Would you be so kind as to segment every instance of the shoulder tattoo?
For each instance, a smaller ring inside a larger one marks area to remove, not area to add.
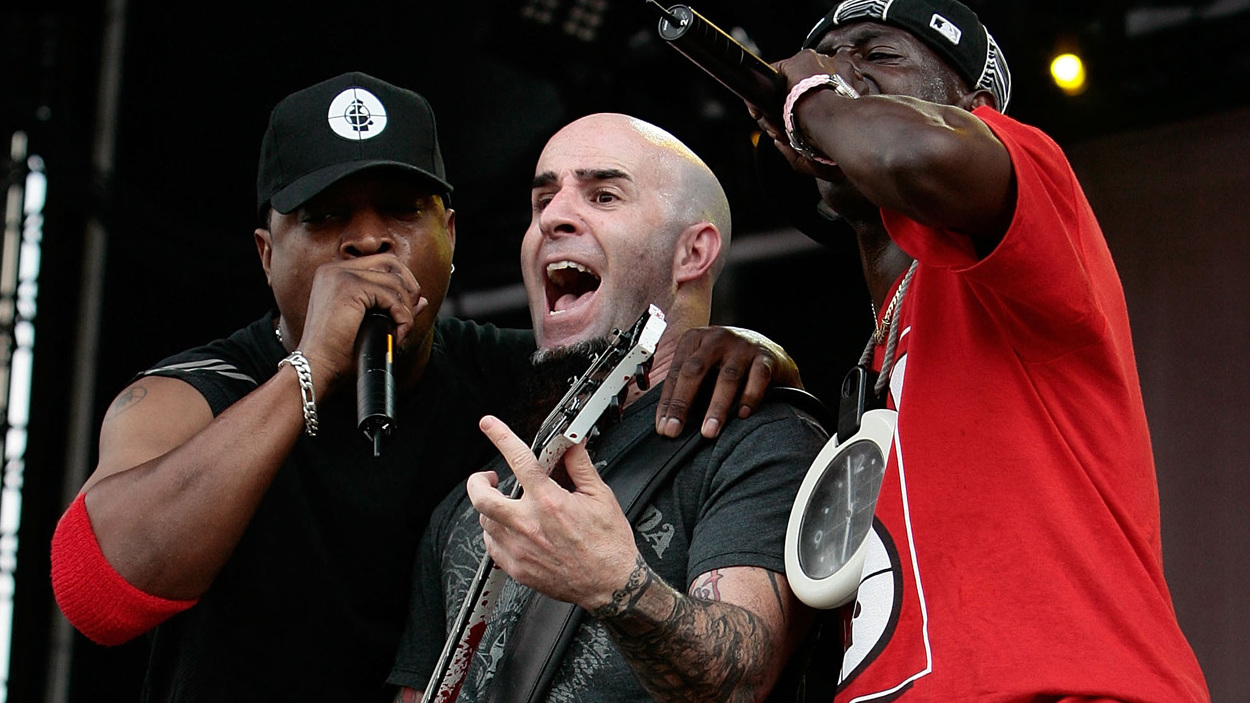
[[[146,387],[135,383],[123,391],[115,400],[111,406],[108,413],[110,415],[115,415],[125,411],[133,407],[139,403],[146,397],[147,393]]]

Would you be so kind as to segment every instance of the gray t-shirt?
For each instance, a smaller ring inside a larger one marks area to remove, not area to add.
[[[733,566],[754,566],[780,573],[784,572],[784,538],[791,505],[808,466],[825,442],[825,432],[785,404],[767,403],[749,419],[730,421],[716,440],[705,440],[685,465],[675,470],[634,522],[636,544],[653,571],[684,593],[695,578],[711,570]],[[423,691],[484,552],[479,522],[461,485],[436,509],[418,552],[408,621],[389,682]],[[546,700],[552,703],[579,701],[649,701],[602,624],[586,616],[566,653]],[[483,702],[501,653],[514,644],[507,641],[532,591],[508,579],[465,680],[458,702]],[[653,432],[658,389],[626,409],[621,421],[607,429],[590,449],[597,464],[610,463],[646,434]],[[489,466],[507,481],[505,492],[511,485],[511,472],[500,457]]]

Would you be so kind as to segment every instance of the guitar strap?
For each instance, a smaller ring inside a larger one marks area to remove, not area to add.
[[[585,612],[578,606],[533,591],[509,639],[512,644],[501,655],[489,693],[489,703],[538,703],[543,700]],[[701,446],[703,438],[696,426],[678,439],[665,438],[653,432],[645,432],[603,470],[604,480],[612,489],[631,524],[635,522],[671,473]],[[804,390],[775,386],[768,391],[768,400],[787,402],[822,426],[828,426],[829,419],[822,403]]]
[[[489,696],[490,703],[536,703],[544,697],[585,612],[580,607],[533,592],[521,614],[509,639],[512,643],[501,656]],[[646,432],[619,455],[613,463],[603,469],[605,482],[611,487],[632,525],[665,480],[701,443],[702,436],[697,427],[676,439],[663,437],[653,432]]]

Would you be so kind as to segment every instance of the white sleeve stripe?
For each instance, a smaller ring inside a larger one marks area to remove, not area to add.
[[[233,365],[218,359],[208,359],[204,360],[178,363],[146,370],[143,375],[148,376],[163,373],[173,372],[196,373],[214,373],[229,378],[247,382],[254,386],[258,384],[253,378],[241,372]]]

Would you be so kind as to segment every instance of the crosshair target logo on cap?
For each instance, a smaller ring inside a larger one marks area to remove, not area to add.
[[[331,102],[328,113],[328,123],[334,133],[343,138],[354,141],[366,140],[381,134],[387,126],[387,116],[384,106],[376,96],[361,87],[351,87],[338,94]]]

